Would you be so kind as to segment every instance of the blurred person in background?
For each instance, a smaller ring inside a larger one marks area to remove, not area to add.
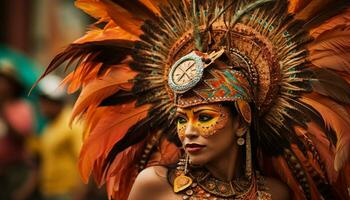
[[[40,96],[39,101],[40,109],[43,115],[47,118],[48,122],[41,135],[39,140],[41,157],[40,178],[39,184],[44,200],[75,200],[84,199],[85,189],[80,179],[77,167],[77,161],[82,142],[82,127],[76,124],[69,126],[71,112],[72,108],[66,102],[66,97],[64,89],[59,86],[61,79],[56,76],[48,76],[40,82],[38,86],[42,93]]]
[[[0,200],[21,200],[28,199],[35,187],[35,165],[26,146],[26,142],[34,134],[34,114],[31,105],[21,97],[25,92],[15,67],[10,60],[4,58],[0,60],[0,189]]]

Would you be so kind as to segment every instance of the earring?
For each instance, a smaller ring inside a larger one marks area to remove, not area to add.
[[[177,176],[174,180],[173,186],[173,190],[176,194],[177,193],[181,191],[184,190],[190,186],[193,182],[193,180],[188,176],[185,175],[188,173],[189,156],[190,155],[186,154],[184,162],[185,163],[181,162],[181,165],[184,165],[184,168],[181,174],[182,175]]]
[[[246,133],[247,129],[245,128],[240,128],[239,130],[238,128],[236,135],[238,136],[237,141],[236,141],[239,146],[243,146],[245,143],[245,139],[243,137]]]
[[[237,140],[237,144],[240,146],[243,146],[245,143],[245,139],[243,137],[239,137]]]

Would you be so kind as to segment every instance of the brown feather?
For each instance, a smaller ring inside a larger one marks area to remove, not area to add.
[[[128,10],[129,13],[131,13],[136,17],[145,20],[156,20],[157,17],[156,17],[155,13],[151,10],[144,4],[139,0],[127,0],[129,1],[121,0],[109,0],[119,5],[123,8],[127,10]],[[152,5],[149,3],[148,1],[148,5]]]
[[[313,74],[314,72],[315,79],[310,80],[312,86],[314,91],[318,93],[329,97],[341,102],[345,103],[350,104],[350,84],[346,81],[340,76],[336,73],[332,71],[326,69],[318,68],[317,68],[312,70]]]
[[[343,25],[341,25],[333,29],[326,31],[316,38],[315,41],[311,43],[308,47],[310,54],[308,58],[311,62],[313,64],[318,67],[325,68],[334,69],[334,70],[350,72],[350,52],[349,54],[350,46],[350,27]]]
[[[348,112],[344,107],[325,97],[318,95],[313,94],[312,96],[308,95],[302,96],[300,100],[305,103],[309,105],[319,112],[328,127],[330,127],[336,132],[337,138],[336,152],[334,166],[335,170],[340,170],[348,160],[350,148],[350,135],[348,131],[350,128],[350,116]]]
[[[325,168],[329,179],[331,183],[333,183],[337,180],[338,174],[335,170],[334,168],[335,150],[334,146],[331,143],[326,137],[324,132],[320,129],[316,123],[312,122],[311,122],[307,124],[309,125],[307,130],[308,134],[314,143],[317,150],[322,160],[325,164]]]
[[[340,25],[344,25],[344,24],[348,26],[350,25],[350,8],[347,8],[345,11],[340,14],[337,15],[328,20],[320,26],[315,28],[310,31],[311,36],[315,38],[316,38],[321,34],[326,31],[330,30]]]
[[[323,22],[336,15],[337,15],[348,6],[350,2],[347,0],[312,0],[307,6],[298,13],[296,14],[295,19],[297,20],[301,20],[305,22],[307,22],[303,25],[303,29],[308,30],[318,26],[323,23]]]

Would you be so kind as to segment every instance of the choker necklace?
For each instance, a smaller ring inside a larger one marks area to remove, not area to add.
[[[182,199],[187,200],[198,200],[202,199],[211,200],[237,200],[250,199],[267,200],[271,200],[271,195],[267,192],[258,190],[258,185],[263,185],[263,178],[260,176],[253,176],[249,179],[245,178],[236,179],[232,181],[223,181],[218,179],[211,175],[209,171],[202,167],[191,167],[188,172],[184,173],[184,168],[180,166],[182,162],[180,160],[179,164],[180,164],[178,168],[173,170],[169,170],[168,178],[170,183],[174,186],[174,192],[182,195]]]

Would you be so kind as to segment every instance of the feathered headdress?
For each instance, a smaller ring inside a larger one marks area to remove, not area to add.
[[[163,163],[171,163],[178,155],[177,147],[168,139],[175,135],[174,116],[177,96],[169,84],[169,74],[173,65],[192,51],[208,55],[223,48],[229,58],[233,55],[236,61],[246,61],[244,75],[252,87],[251,100],[252,114],[257,118],[253,135],[257,148],[255,154],[261,161],[260,165],[273,175],[277,175],[288,184],[294,192],[296,199],[323,199],[346,198],[346,189],[350,184],[349,162],[350,138],[350,10],[348,0],[239,0],[235,1],[217,0],[134,0],[130,1],[116,0],[77,0],[75,5],[98,20],[84,36],[71,44],[53,59],[43,77],[68,60],[68,65],[77,63],[74,71],[65,78],[69,92],[81,91],[73,112],[73,118],[81,117],[85,119],[87,125],[85,139],[80,157],[79,166],[83,179],[87,181],[92,172],[99,185],[106,183],[109,196],[114,199],[127,199],[133,180],[141,169],[149,165]],[[206,84],[212,89],[216,89],[214,81]],[[221,75],[212,74],[217,80]]]

